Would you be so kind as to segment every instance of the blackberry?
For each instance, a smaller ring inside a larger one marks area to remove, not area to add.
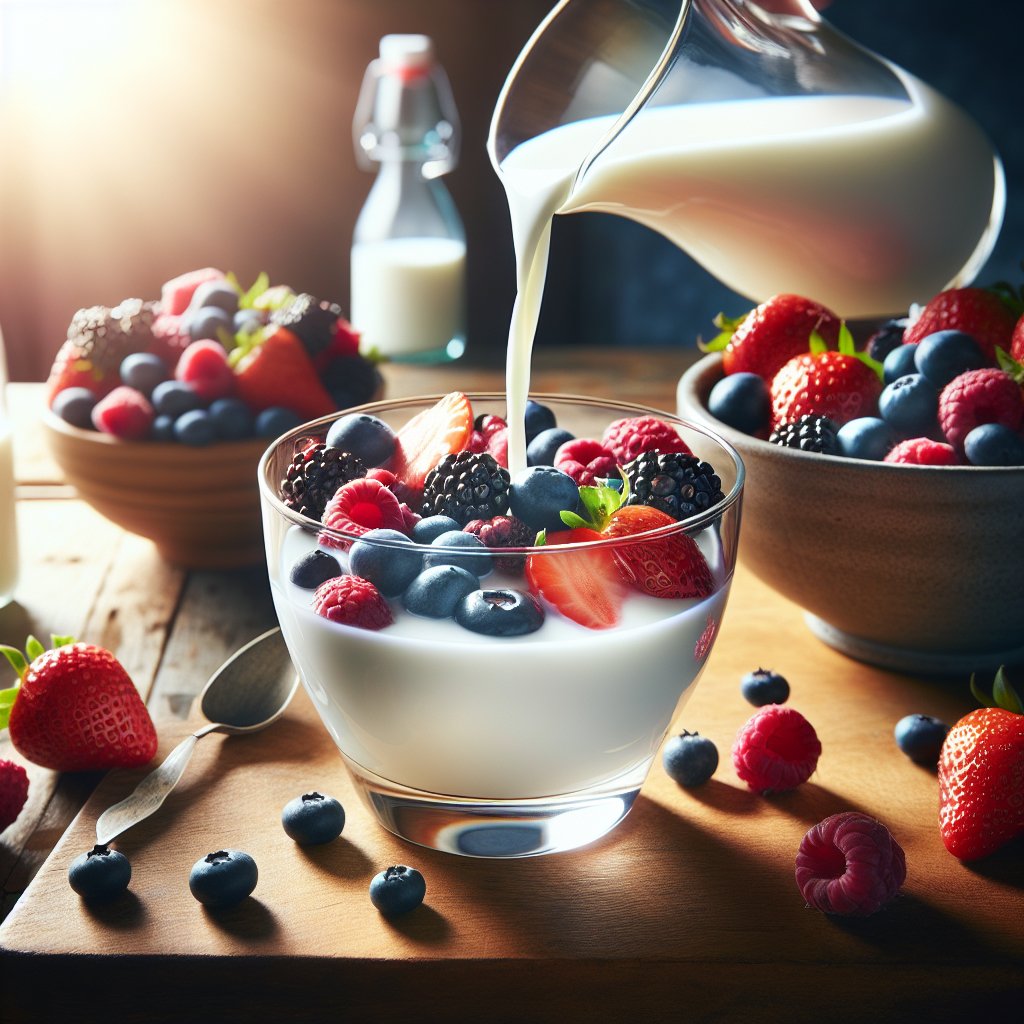
[[[724,499],[719,476],[711,465],[690,454],[662,454],[654,450],[642,453],[624,467],[630,486],[630,495],[626,504],[651,506],[679,520],[701,513]]]
[[[421,516],[447,515],[463,526],[471,520],[488,519],[508,512],[510,475],[489,453],[476,453],[465,450],[445,456],[428,474],[424,483]]]
[[[280,487],[281,497],[287,507],[313,519],[320,520],[327,504],[339,488],[352,480],[365,476],[367,469],[358,457],[340,449],[313,442],[297,448]]]
[[[294,297],[289,303],[273,312],[270,317],[270,322],[286,328],[299,337],[311,355],[315,355],[329,348],[332,344],[337,323],[342,314],[341,308],[336,304],[319,300],[305,292]]]
[[[803,415],[799,420],[781,425],[772,431],[768,442],[781,446],[829,455],[840,455],[840,446],[838,441],[836,424],[829,417],[812,415]]]
[[[375,364],[361,355],[357,355],[343,356],[333,359],[321,373],[321,380],[338,409],[345,409],[371,401],[382,386],[382,378]]]
[[[522,520],[510,515],[499,515],[487,520],[478,519],[469,521],[464,528],[465,532],[475,534],[488,548],[530,547],[534,544],[535,534]],[[525,555],[505,555],[495,558],[495,568],[512,573],[521,573],[525,567]]]

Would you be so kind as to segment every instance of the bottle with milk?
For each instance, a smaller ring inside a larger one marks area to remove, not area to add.
[[[0,608],[12,599],[18,576],[18,551],[16,527],[12,432],[6,400],[7,373],[3,337],[0,332]]]
[[[453,168],[458,160],[459,122],[448,80],[435,58],[432,41],[425,35],[395,34],[380,39],[380,55],[367,69],[353,123],[357,159],[362,167],[377,169],[377,177],[356,222],[351,257],[351,320],[362,336],[363,346],[393,360],[427,362],[457,359],[465,349],[465,237],[461,219],[441,177]]]

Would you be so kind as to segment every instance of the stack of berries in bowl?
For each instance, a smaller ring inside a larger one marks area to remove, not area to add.
[[[722,322],[723,332],[707,348],[722,351],[723,376],[707,398],[710,413],[729,426],[777,444],[828,455],[915,465],[1024,466],[1024,304],[1014,291],[961,288],[941,292],[914,315],[887,321],[858,352],[849,331],[828,308],[796,295],[777,295],[738,321]]]
[[[125,441],[156,440],[199,446],[254,437],[273,438],[306,420],[369,400],[381,386],[375,365],[359,353],[359,338],[337,305],[282,286],[271,287],[265,274],[248,290],[243,290],[232,275],[208,268],[187,273],[163,284],[159,302],[128,298],[113,308],[97,306],[79,310],[71,320],[67,338],[57,354],[47,382],[47,402],[54,415],[76,428],[99,431]]]

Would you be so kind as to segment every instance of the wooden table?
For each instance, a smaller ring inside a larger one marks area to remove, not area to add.
[[[326,1020],[624,1020],[640,1013],[659,1021],[965,1020],[980,1011],[1017,1007],[1024,992],[1024,845],[1018,841],[981,864],[965,867],[946,853],[937,835],[935,774],[912,765],[892,743],[892,726],[903,714],[922,710],[952,721],[971,706],[965,681],[901,676],[852,662],[813,639],[796,609],[740,568],[719,640],[695,695],[675,725],[710,735],[723,756],[714,780],[698,790],[683,791],[656,766],[630,818],[606,840],[572,854],[514,862],[475,861],[408,847],[379,828],[358,802],[304,694],[275,728],[250,739],[211,737],[200,746],[186,779],[159,814],[118,841],[136,871],[127,898],[102,911],[81,905],[65,882],[69,860],[91,845],[96,814],[129,790],[140,773],[61,776],[30,766],[30,803],[0,840],[4,924],[0,930],[0,1020]],[[36,423],[41,387],[13,387],[23,573],[17,603],[0,612],[0,643],[66,632],[114,650],[148,701],[161,735],[161,755],[186,733],[193,696],[230,651],[275,622],[264,569],[189,573],[162,563],[148,542],[121,532],[74,497],[43,449]],[[804,907],[793,880],[793,858],[804,831],[830,812],[860,807],[886,822],[907,851],[908,877],[902,897],[884,913],[863,921],[833,920]],[[791,702],[815,724],[825,749],[816,776],[799,791],[769,799],[751,794],[737,779],[727,756],[735,732],[752,711],[739,694],[738,679],[760,663],[785,672],[793,687]],[[539,351],[533,388],[617,396],[672,410],[676,382],[693,353],[565,350]],[[225,914],[207,914],[187,893],[187,870],[212,845],[239,845],[256,855],[262,877],[253,899]],[[280,805],[312,785],[331,789],[349,810],[345,834],[332,846],[305,853],[285,839],[276,818]],[[370,906],[365,889],[376,870],[403,861],[417,864],[429,881],[426,907],[389,925]],[[459,364],[445,368],[385,367],[389,395],[501,388],[499,369]],[[19,759],[3,738],[0,755]]]

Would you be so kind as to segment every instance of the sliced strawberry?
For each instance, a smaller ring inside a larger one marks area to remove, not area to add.
[[[427,474],[444,456],[466,448],[473,429],[473,412],[468,398],[460,392],[451,392],[434,405],[412,417],[397,433],[395,452],[387,468],[406,486],[416,489],[422,488]]]
[[[618,624],[625,591],[610,545],[602,545],[591,549],[557,554],[538,553],[527,557],[526,574],[531,590],[569,619],[590,629],[608,629]],[[603,535],[584,526],[547,535],[546,546],[604,540]]]
[[[714,591],[714,580],[707,562],[695,541],[687,535],[680,534],[663,539],[620,545],[615,550],[615,559],[623,579],[640,590],[659,598],[704,598]],[[655,508],[643,505],[626,505],[614,512],[602,532],[605,537],[618,538],[627,537],[676,523],[671,516]]]

